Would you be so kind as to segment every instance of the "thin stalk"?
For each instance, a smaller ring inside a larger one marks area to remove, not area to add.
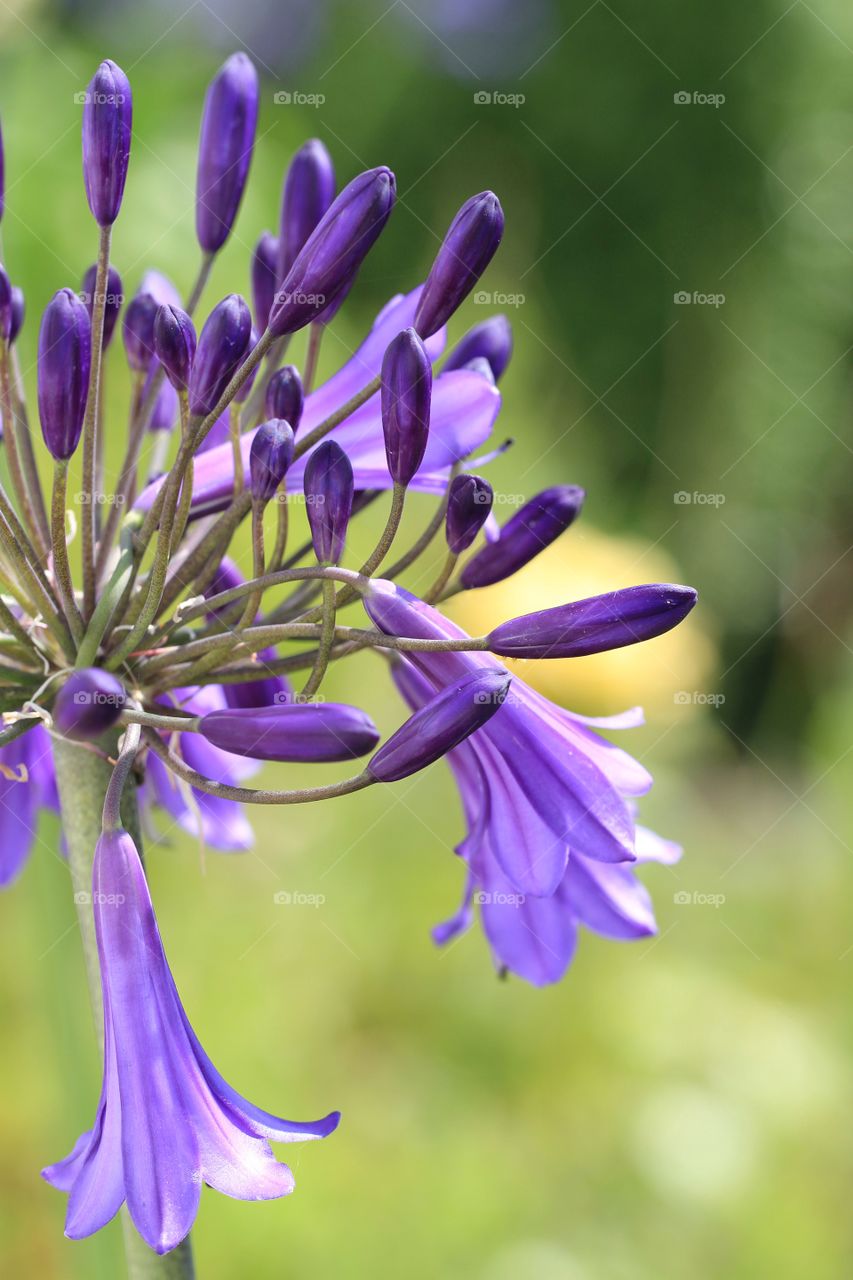
[[[402,517],[406,493],[406,487],[395,482],[392,491],[392,501],[386,524],[374,549],[359,571],[362,577],[369,578],[378,570],[391,547],[398,531]],[[348,585],[344,587],[337,593],[335,607],[339,609],[352,602],[357,596],[358,592]],[[316,609],[305,614],[301,621],[313,621],[321,616],[321,610]]]
[[[67,460],[56,460],[54,470],[51,516],[51,531],[54,572],[66,618],[75,642],[79,646],[84,634],[84,622],[76,603],[66,541],[66,511],[68,464]]]
[[[33,600],[33,612],[40,611],[50,624],[67,657],[73,657],[74,647],[70,630],[64,618],[58,609],[53,596],[41,570],[30,564],[26,556],[24,546],[26,538],[11,507],[5,509],[6,497],[0,485],[0,541],[6,554],[14,567],[21,584],[28,588]],[[19,598],[21,593],[12,591]]]
[[[144,419],[142,428],[137,427],[142,418],[141,409],[145,372],[134,370],[131,394],[131,405],[127,435],[128,441],[125,454],[116,484],[112,502],[100,539],[95,573],[99,578],[103,575],[121,518],[126,506],[138,458],[139,449],[144,431]]]
[[[435,581],[422,598],[428,604],[434,603],[440,596],[451,577],[458,561],[459,555],[449,550],[443,567]]]
[[[103,334],[112,228],[109,224],[100,228],[100,232],[91,325],[91,369],[83,429],[82,466],[82,530],[81,547],[83,582],[83,614],[88,622],[94,609],[96,587],[95,566],[95,508],[97,497],[97,451],[96,440],[103,345]]]
[[[273,549],[266,566],[266,572],[274,572],[282,565],[287,544],[289,519],[289,512],[285,478],[278,490],[276,496],[277,509],[276,534]],[[306,545],[310,547],[310,542]]]
[[[274,341],[266,357],[264,369],[256,381],[250,396],[243,410],[242,422],[244,427],[250,427],[259,424],[263,411],[267,388],[273,375],[277,370],[290,342],[290,335]]]
[[[320,687],[327,670],[331,651],[336,635],[335,625],[336,619],[336,591],[334,581],[326,580],[323,584],[322,622],[316,660],[310,674],[301,691],[301,697],[306,700],[312,698]]]
[[[4,341],[0,343],[0,401],[6,433],[10,472],[15,490],[30,528],[30,533],[43,563],[46,559],[50,544],[48,520],[27,417],[17,410],[12,390],[12,376],[9,343]]]

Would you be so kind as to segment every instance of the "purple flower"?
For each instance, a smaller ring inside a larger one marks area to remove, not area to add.
[[[263,708],[217,711],[202,717],[198,731],[208,742],[228,752],[258,760],[317,763],[349,760],[363,755],[372,750],[379,740],[379,733],[369,716],[358,708],[341,703],[283,703]]]
[[[23,290],[17,286],[12,286],[11,293],[11,320],[9,332],[9,340],[10,344],[15,342],[22,328],[24,322],[26,306]]]
[[[449,548],[456,555],[467,549],[473,542],[488,518],[492,508],[494,497],[492,486],[482,477],[471,474],[460,474],[454,478],[450,487],[446,517],[446,537]]]
[[[468,589],[488,586],[511,576],[553,542],[579,515],[585,495],[583,490],[575,486],[557,486],[542,492],[525,504],[507,523],[501,530],[498,539],[487,544],[464,566],[460,576],[463,586]]]
[[[286,702],[292,698],[292,691],[288,682],[283,676],[267,675],[256,680],[224,685],[221,690],[225,705],[235,708],[259,708]],[[229,557],[224,557],[213,579],[204,593],[209,597],[241,585],[246,580]],[[261,669],[264,662],[274,659],[277,655],[274,647],[258,652],[257,659]],[[225,610],[211,610],[211,616],[222,618],[227,612],[227,605]],[[242,610],[243,601],[238,601],[236,607],[238,615]]]
[[[126,704],[127,696],[121,681],[111,673],[95,668],[75,670],[61,687],[55,701],[52,714],[56,730],[62,735],[77,740],[96,739],[116,724]]]
[[[51,741],[47,731],[40,725],[36,725],[17,738],[0,747],[0,888],[7,888],[17,878],[29,856],[36,838],[39,815],[43,808],[58,812],[59,806],[53,767]]]
[[[254,65],[245,53],[237,52],[227,59],[209,86],[205,99],[201,128],[196,187],[196,231],[200,246],[207,253],[217,253],[230,235],[244,191],[253,150],[259,103],[259,81]]]
[[[432,385],[432,369],[429,357],[421,340],[413,328],[408,328],[397,335],[389,345],[382,362],[381,405],[382,421],[389,473],[396,484],[406,486],[414,477],[422,463],[428,442]]]
[[[108,59],[101,63],[86,91],[83,112],[83,170],[86,193],[92,215],[101,227],[110,226],[117,218],[121,205],[128,168],[132,126],[132,100],[130,84],[123,71],[112,61]]]
[[[448,355],[443,366],[444,371],[468,367],[473,361],[483,359],[487,361],[496,382],[500,379],[511,358],[513,346],[511,323],[506,316],[499,314],[490,317],[470,329]]]
[[[155,358],[154,330],[159,304],[156,298],[149,292],[139,292],[132,298],[125,311],[123,319],[122,334],[128,366],[136,372],[146,372],[150,369]]]
[[[192,414],[209,415],[248,350],[252,326],[250,309],[244,299],[239,294],[230,294],[214,307],[200,333],[189,385],[189,406]]]
[[[276,371],[268,383],[265,398],[265,413],[268,418],[279,418],[289,423],[295,436],[300,424],[304,405],[304,391],[300,375],[294,366],[286,365]]]
[[[282,481],[293,458],[294,446],[293,432],[286,421],[276,419],[261,424],[253,437],[250,452],[250,480],[253,497],[259,502],[269,503]]]
[[[291,1192],[295,1183],[289,1167],[276,1161],[267,1140],[287,1142],[326,1137],[338,1126],[337,1111],[316,1122],[289,1122],[256,1108],[227,1084],[207,1057],[189,1023],[169,969],[138,852],[127,831],[105,831],[96,848],[93,873],[93,899],[104,1007],[104,1078],[93,1129],[81,1135],[68,1157],[42,1171],[47,1182],[69,1194],[65,1234],[72,1239],[86,1238],[110,1221],[125,1201],[138,1234],[160,1255],[174,1249],[190,1231],[198,1210],[202,1181],[226,1195],[245,1200],[275,1199]]]
[[[337,564],[342,557],[349,520],[352,513],[354,493],[354,482],[352,466],[346,454],[334,440],[326,440],[311,454],[304,474],[304,489],[306,508],[315,554],[320,564]]]
[[[123,301],[123,287],[121,278],[116,268],[110,265],[108,269],[106,291],[104,302],[104,315],[103,346],[105,351],[112,339]],[[97,277],[97,264],[92,264],[87,270],[83,278],[82,285],[83,299],[91,318],[94,306]]]
[[[179,392],[187,389],[197,344],[196,334],[192,319],[181,308],[167,304],[159,307],[156,313],[153,330],[153,341],[156,354],[165,369],[166,376],[174,389]]]
[[[275,296],[278,280],[279,242],[269,231],[264,231],[257,242],[252,259],[251,270],[252,293],[256,326],[260,332],[265,331]]]
[[[13,319],[13,298],[11,282],[4,267],[0,264],[0,338],[9,342]]]
[[[282,195],[277,275],[279,281],[284,281],[307,240],[331,205],[335,195],[335,175],[332,161],[324,144],[316,139],[310,139],[294,154],[286,174]]]
[[[469,199],[459,210],[450,226],[428,276],[414,321],[414,326],[422,337],[427,338],[442,327],[470,292],[485,270],[499,245],[503,234],[504,218],[500,203],[494,192],[486,191]]]
[[[85,306],[71,289],[65,288],[55,294],[45,310],[40,327],[38,349],[38,402],[41,427],[46,446],[55,460],[67,460],[72,456],[78,445],[83,424],[89,385],[91,353],[90,320]]]

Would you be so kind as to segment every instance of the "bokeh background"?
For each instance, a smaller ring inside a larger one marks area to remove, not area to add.
[[[77,284],[97,245],[80,178],[80,92],[103,55],[125,66],[136,94],[132,165],[113,253],[129,291],[156,265],[187,290],[196,269],[192,191],[203,88],[226,52],[245,47],[264,74],[263,108],[249,193],[204,301],[248,287],[248,254],[262,228],[276,226],[281,176],[296,145],[316,134],[330,147],[342,180],[369,164],[388,163],[398,172],[399,206],[324,347],[323,369],[338,365],[388,296],[421,280],[457,204],[486,185],[498,190],[508,216],[504,247],[482,283],[492,302],[466,302],[452,337],[491,310],[508,310],[517,334],[498,432],[516,443],[489,471],[507,502],[558,480],[584,484],[589,496],[582,522],[516,581],[460,602],[455,613],[474,629],[533,606],[642,581],[671,578],[698,586],[702,605],[678,632],[645,648],[522,672],[562,703],[598,715],[643,702],[649,722],[628,744],[657,777],[643,816],[687,849],[681,866],[647,871],[661,926],[657,940],[623,947],[586,935],[565,983],[546,991],[496,979],[477,932],[438,954],[427,931],[456,905],[462,875],[450,851],[463,826],[446,769],[307,811],[259,812],[255,854],[222,857],[174,834],[148,852],[154,897],[177,982],[201,1039],[224,1074],[257,1103],[300,1119],[340,1106],[345,1122],[329,1142],[290,1150],[299,1185],[292,1200],[250,1206],[206,1192],[194,1236],[199,1276],[535,1280],[835,1280],[851,1271],[849,1062],[853,937],[850,921],[851,531],[850,349],[853,342],[853,10],[839,0],[722,0],[710,10],[608,0],[302,0],[36,4],[10,0],[0,8],[0,103],[7,158],[6,266],[29,300],[21,353],[31,393],[38,314],[56,287]],[[64,1199],[37,1177],[91,1121],[100,1077],[58,824],[45,819],[33,861],[0,906],[0,1228],[4,1275],[97,1279],[123,1274],[118,1226],[83,1244],[63,1240]],[[346,684],[388,729],[402,717],[379,663],[360,656]],[[108,367],[110,451],[121,450],[127,387],[119,343]],[[429,517],[427,499],[409,504],[412,531]],[[409,581],[423,588],[436,564]]]

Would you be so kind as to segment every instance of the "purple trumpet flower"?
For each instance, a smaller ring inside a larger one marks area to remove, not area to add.
[[[53,708],[53,719],[56,730],[68,738],[79,740],[95,740],[116,724],[127,702],[126,692],[120,680],[110,673],[94,667],[74,671],[59,690]]]
[[[337,564],[342,557],[348,524],[352,513],[354,493],[354,481],[352,465],[343,449],[333,439],[322,442],[312,454],[305,469],[304,486],[307,513],[315,554],[319,563],[324,565]]]
[[[304,393],[301,378],[296,368],[291,365],[286,365],[276,371],[268,383],[265,398],[265,413],[268,418],[279,418],[288,422],[295,435],[301,420],[304,403]]]
[[[460,474],[451,482],[445,523],[446,539],[450,550],[455,556],[467,549],[473,542],[488,518],[492,508],[494,497],[492,486],[482,477],[472,474]]]
[[[40,327],[38,349],[38,405],[44,442],[55,460],[68,460],[78,446],[83,424],[89,384],[91,353],[90,320],[85,306],[71,289],[65,288],[55,294],[45,310]]]
[[[4,267],[0,264],[0,339],[10,341],[13,318],[13,296],[11,283]]]
[[[499,381],[511,358],[513,347],[512,327],[509,320],[504,314],[497,314],[472,327],[446,357],[443,367],[444,372],[469,366],[473,360],[486,359],[495,381]]]
[[[191,318],[181,308],[167,304],[159,307],[156,313],[153,331],[153,342],[156,355],[163,366],[170,384],[179,393],[187,389],[197,345],[195,329]]]
[[[59,805],[53,769],[51,740],[46,730],[38,724],[19,737],[0,747],[0,863],[0,889],[9,887],[17,878],[28,858],[35,842],[40,811],[44,808],[58,812]]]
[[[427,338],[441,328],[469,294],[485,270],[499,246],[504,231],[504,216],[498,197],[492,191],[485,191],[469,199],[456,214],[436,257],[423,290],[413,325],[422,337]]]
[[[491,719],[504,703],[512,679],[507,671],[485,668],[462,678],[429,699],[380,748],[368,763],[367,772],[378,782],[386,783],[398,781],[430,765],[458,746]]]
[[[251,60],[245,53],[237,52],[228,58],[210,84],[205,98],[200,135],[196,190],[196,230],[199,243],[204,252],[211,254],[219,251],[231,233],[245,187],[253,151],[259,104],[259,85],[257,73]]]
[[[251,313],[245,300],[239,294],[230,294],[214,307],[200,333],[189,385],[189,407],[192,414],[205,416],[211,412],[225,388],[247,353],[252,329]]]
[[[26,311],[25,296],[22,289],[17,286],[12,286],[11,293],[11,320],[8,340],[10,344],[15,342],[23,326]]]
[[[369,716],[358,708],[343,703],[281,703],[265,708],[219,711],[203,716],[199,723],[199,733],[209,742],[225,751],[257,760],[318,763],[350,760],[370,752],[379,741],[379,733]]]
[[[335,196],[335,174],[332,160],[324,144],[316,139],[310,139],[297,150],[289,165],[282,192],[279,245],[278,280],[283,282],[307,240],[329,208]]]
[[[268,231],[264,231],[257,242],[252,259],[251,270],[252,293],[256,326],[261,333],[266,329],[274,300],[278,281],[279,245],[277,238]]]
[[[611,650],[651,639],[670,630],[681,622],[696,604],[697,594],[693,588],[670,584],[649,584],[616,591],[515,618],[498,626],[488,636],[490,651],[503,656],[528,659],[576,657]]]
[[[86,193],[92,215],[101,227],[111,226],[115,221],[120,210],[126,179],[130,152],[132,125],[132,98],[130,85],[124,71],[108,58],[100,64],[86,91],[83,112],[83,171]]]
[[[272,499],[283,479],[292,460],[295,447],[293,433],[287,421],[277,419],[263,423],[253,437],[250,454],[250,479],[254,500],[266,504]]]
[[[97,843],[93,872],[93,899],[104,1007],[104,1079],[93,1128],[80,1137],[68,1157],[42,1171],[48,1183],[69,1194],[65,1234],[72,1239],[86,1238],[109,1222],[125,1201],[136,1229],[152,1250],[163,1255],[176,1247],[189,1232],[197,1214],[202,1182],[234,1198],[250,1200],[274,1199],[292,1192],[295,1181],[288,1166],[277,1162],[267,1140],[288,1142],[322,1138],[333,1132],[340,1120],[337,1111],[314,1123],[284,1121],[252,1105],[223,1079],[203,1050],[187,1018],[169,968],[137,848],[127,831],[106,831]]]
[[[557,486],[541,492],[522,507],[501,530],[499,538],[483,547],[464,567],[460,576],[463,586],[468,589],[488,586],[511,576],[541,552],[572,524],[579,514],[585,497],[584,489],[574,486]]]
[[[432,387],[432,366],[422,341],[413,328],[408,328],[397,335],[389,345],[382,362],[381,403],[382,422],[389,473],[396,484],[407,486],[422,464],[428,441]]]
[[[159,305],[157,300],[150,292],[139,292],[133,297],[125,310],[122,328],[122,334],[128,366],[136,372],[149,372],[155,357],[154,328]]]
[[[123,301],[122,280],[117,270],[111,264],[108,269],[105,300],[103,339],[103,349],[107,349],[112,339]],[[91,318],[94,306],[97,277],[97,264],[93,264],[87,269],[82,282],[82,297]]]
[[[395,200],[395,177],[385,166],[361,173],[339,194],[307,240],[280,286],[269,320],[269,329],[278,337],[294,332],[315,319],[350,286],[363,260],[385,226]]]

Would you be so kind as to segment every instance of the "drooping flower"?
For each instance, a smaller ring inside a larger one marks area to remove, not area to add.
[[[189,1232],[197,1214],[202,1182],[229,1196],[250,1201],[277,1198],[290,1193],[295,1183],[289,1167],[275,1160],[268,1141],[291,1142],[327,1137],[338,1125],[337,1111],[316,1122],[290,1122],[255,1107],[228,1085],[202,1049],[183,1008],[166,957],[137,848],[128,833],[120,829],[103,833],[96,850],[93,873],[93,899],[104,1007],[104,1081],[93,1128],[79,1138],[69,1156],[42,1171],[47,1182],[69,1194],[65,1234],[72,1239],[85,1238],[106,1225],[125,1201],[136,1229],[150,1247],[161,1255],[175,1248]]]
[[[7,888],[19,875],[31,852],[36,839],[39,816],[42,809],[57,812],[59,807],[49,734],[40,724],[0,747],[0,888]]]

